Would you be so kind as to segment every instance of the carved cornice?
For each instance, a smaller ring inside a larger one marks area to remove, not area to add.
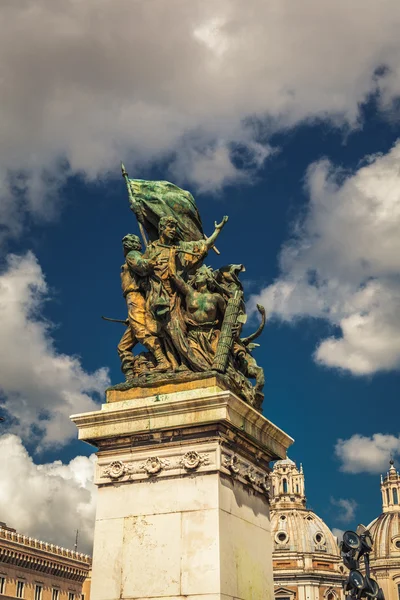
[[[172,394],[161,394],[145,398],[104,404],[101,410],[71,417],[79,428],[79,438],[93,444],[101,449],[129,444],[129,440],[136,440],[142,444],[153,435],[162,435],[164,431],[180,433],[184,431],[186,436],[198,435],[199,430],[210,428],[215,430],[222,425],[236,431],[256,445],[269,457],[269,461],[285,457],[287,448],[294,441],[290,437],[250,406],[241,400],[230,391],[216,388],[206,388],[189,390]]]
[[[74,581],[83,582],[87,576],[91,565],[91,558],[87,555],[76,552],[26,536],[20,534],[12,530],[0,528],[0,563],[13,565],[18,567],[69,579]]]
[[[82,583],[88,575],[89,569],[89,565],[85,568],[78,568],[61,562],[40,557],[26,552],[9,549],[10,548],[0,547],[0,564],[6,564],[25,569],[29,569],[33,571],[42,573]]]

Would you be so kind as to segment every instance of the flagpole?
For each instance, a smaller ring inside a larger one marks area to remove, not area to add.
[[[131,208],[135,213],[138,220],[139,228],[144,244],[145,248],[147,248],[148,242],[143,224],[140,221],[139,215],[137,213],[134,209],[135,205],[135,201],[129,179],[128,174],[123,163],[121,161],[121,167],[122,175],[126,183]]]

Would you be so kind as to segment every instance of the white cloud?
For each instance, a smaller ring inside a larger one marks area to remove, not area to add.
[[[382,473],[388,469],[390,457],[396,455],[400,455],[400,437],[387,434],[376,433],[369,437],[363,436],[359,434],[355,434],[346,440],[339,439],[335,446],[335,455],[341,462],[340,470],[346,472],[355,474],[364,472],[372,474]]]
[[[15,435],[0,435],[0,494],[1,518],[11,527],[15,527],[19,533],[72,549],[75,541],[75,531],[79,529],[78,551],[91,553],[92,546],[96,499],[96,487],[93,482],[94,455],[90,457],[77,456],[68,464],[63,464],[59,461],[42,464],[35,464],[24,447],[20,438]]]
[[[88,373],[84,370],[78,357],[61,354],[56,350],[51,334],[51,326],[39,316],[44,303],[48,298],[48,289],[40,267],[32,252],[23,256],[8,255],[6,268],[0,275],[0,326],[2,342],[0,348],[0,392],[5,402],[5,408],[16,421],[15,426],[10,428],[24,439],[39,443],[41,447],[63,445],[76,436],[76,427],[69,419],[69,415],[98,409],[93,397],[101,395],[109,382],[107,369],[100,369],[93,373]]]
[[[14,235],[20,231],[26,212],[47,218],[54,208],[54,190],[68,175],[80,172],[90,179],[110,169],[118,176],[118,160],[134,165],[138,176],[144,163],[173,154],[173,176],[210,189],[245,176],[232,162],[231,148],[240,143],[252,153],[257,141],[262,154],[268,153],[268,133],[308,119],[328,119],[340,126],[358,127],[359,105],[379,86],[383,105],[388,106],[400,90],[400,6],[397,0],[385,0],[384,9],[373,0],[302,1],[301,6],[291,0],[253,0],[251,9],[241,0],[177,0],[144,2],[96,0],[38,0],[33,4],[3,0],[0,24],[0,173],[1,190],[0,220]],[[263,132],[253,124],[262,119]],[[374,74],[381,66],[381,77]]]
[[[309,195],[309,203],[305,218],[281,252],[280,261],[281,275],[277,281],[262,291],[253,301],[261,302],[274,315],[287,321],[305,317],[321,317],[340,329],[340,335],[327,338],[320,343],[315,353],[315,360],[321,364],[347,370],[356,375],[365,375],[400,368],[400,235],[400,141],[387,154],[367,157],[362,166],[352,174],[345,173],[326,160],[315,163],[308,170],[306,184]]]
[[[337,528],[332,528],[332,532],[334,536],[338,538],[338,542],[342,541],[344,532],[344,530]]]
[[[337,520],[344,523],[348,523],[353,521],[355,517],[356,510],[358,505],[356,501],[352,499],[337,499],[331,498],[331,504],[339,509],[339,513],[337,517]]]

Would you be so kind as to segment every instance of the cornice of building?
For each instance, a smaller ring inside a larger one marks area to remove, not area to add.
[[[87,555],[73,551],[20,534],[12,530],[0,528],[0,562],[49,574],[56,576],[78,581],[82,581],[86,578],[91,567],[91,557]]]
[[[282,586],[286,581],[287,585],[296,582],[315,584],[328,586],[331,585],[341,585],[346,579],[345,575],[338,573],[326,571],[310,571],[306,573],[289,573],[282,569],[282,570],[273,571],[274,582],[276,586],[278,582]]]
[[[384,570],[388,569],[393,570],[400,570],[400,557],[383,557],[377,559],[371,556],[371,570],[378,570],[382,569]]]
[[[272,556],[274,560],[296,560],[308,558],[315,560],[327,561],[338,564],[342,562],[342,558],[338,555],[329,553],[325,551],[306,552],[306,551],[289,550],[284,548],[281,549],[276,547],[273,551]]]

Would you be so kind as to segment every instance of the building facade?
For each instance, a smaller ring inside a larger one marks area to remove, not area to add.
[[[86,555],[63,548],[19,534],[14,529],[7,527],[4,523],[0,523],[0,598],[18,598],[28,600],[90,600],[90,576],[91,558]]]
[[[400,600],[400,506],[399,502],[400,496],[400,475],[395,469],[393,461],[390,461],[390,467],[385,477],[381,477],[382,509],[381,515],[372,521],[368,527],[371,533],[374,543],[373,550],[371,554],[371,569],[374,577],[378,582],[384,593],[385,600]]]
[[[341,560],[339,547],[336,539],[323,520],[306,507],[305,486],[303,468],[297,469],[296,464],[289,459],[276,462],[270,476],[271,514],[271,529],[274,547],[273,556],[273,566],[275,593],[275,600],[343,600],[342,584],[345,579],[345,569]]]

